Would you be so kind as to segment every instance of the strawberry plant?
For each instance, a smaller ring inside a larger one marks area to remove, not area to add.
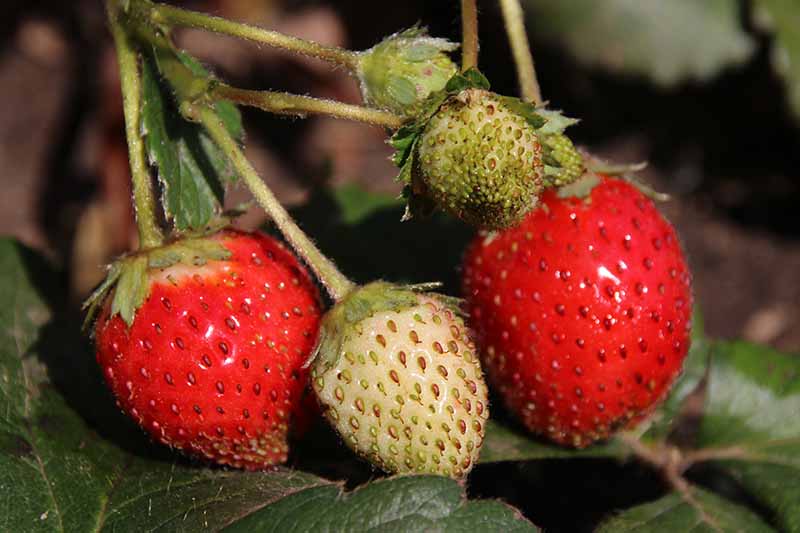
[[[474,531],[538,531],[546,499],[575,479],[612,494],[630,476],[655,481],[605,507],[585,529],[604,531],[800,531],[800,358],[755,344],[706,337],[681,237],[659,210],[664,197],[640,181],[640,165],[609,165],[573,143],[569,127],[578,122],[551,108],[541,95],[519,0],[498,2],[519,81],[519,96],[499,94],[478,67],[478,14],[475,0],[460,0],[462,42],[454,43],[417,26],[390,35],[363,52],[351,51],[149,0],[105,0],[105,9],[118,60],[138,245],[112,262],[78,318],[53,264],[12,238],[0,242],[0,381],[0,529],[11,531]],[[241,106],[293,117],[320,114],[379,127],[393,149],[403,200],[351,185],[316,192],[306,204],[287,211],[246,154]],[[184,27],[224,34],[329,62],[357,79],[364,104],[234,86],[175,43],[175,31]],[[263,231],[243,231],[225,193],[244,188],[271,221]],[[569,35],[573,47],[586,37]]]

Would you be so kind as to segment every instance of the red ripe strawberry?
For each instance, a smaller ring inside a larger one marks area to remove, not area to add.
[[[636,188],[625,181],[602,176],[587,198],[559,197],[553,189],[543,194],[541,207],[529,214],[519,226],[494,234],[478,236],[465,255],[463,277],[464,293],[490,379],[512,412],[532,431],[562,444],[583,447],[624,427],[630,427],[654,410],[681,371],[689,345],[691,303],[690,276],[673,227],[659,214],[653,203]]]
[[[111,306],[106,305],[95,325],[97,360],[121,408],[158,441],[193,455],[229,465],[253,470],[284,462],[288,454],[287,433],[293,410],[302,405],[302,392],[309,379],[302,366],[315,344],[320,314],[317,290],[304,268],[280,243],[268,236],[228,230],[202,240],[178,242],[169,253],[150,254],[146,276],[147,296],[135,312],[129,326],[119,313],[110,318]],[[165,257],[172,257],[179,246],[193,250],[218,246],[228,258],[223,260],[181,261],[161,269],[152,267]],[[125,284],[122,275],[117,290]]]

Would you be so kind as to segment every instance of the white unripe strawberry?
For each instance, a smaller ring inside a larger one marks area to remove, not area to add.
[[[388,473],[430,473],[458,478],[467,474],[478,459],[488,416],[487,390],[474,344],[461,318],[449,305],[446,297],[380,282],[376,282],[360,288],[344,298],[323,319],[318,354],[312,364],[312,383],[325,415],[350,448]]]

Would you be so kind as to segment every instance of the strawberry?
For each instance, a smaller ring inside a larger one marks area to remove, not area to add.
[[[396,151],[392,159],[401,170],[397,180],[405,184],[403,195],[409,201],[403,220],[441,208],[465,222],[483,229],[503,229],[518,224],[530,210],[536,206],[541,192],[547,187],[560,186],[573,183],[583,172],[585,162],[563,130],[577,122],[556,111],[546,109],[518,99],[491,92],[488,80],[478,70],[470,69],[452,76],[442,90],[431,94],[414,117],[395,133],[390,141]]]
[[[582,447],[642,420],[663,400],[680,371],[688,349],[692,303],[689,272],[674,229],[659,213],[653,203],[628,182],[610,177],[587,175],[597,183],[586,198],[550,190],[542,196],[541,207],[530,213],[520,225],[502,232],[478,236],[465,253],[463,272],[463,289],[490,379],[508,406],[529,430],[562,444]]]
[[[323,318],[318,355],[312,365],[312,382],[325,416],[351,448],[388,473],[423,472],[459,478],[469,472],[476,461],[483,441],[486,421],[488,417],[487,391],[474,345],[462,320],[444,297],[433,294],[422,294],[413,288],[399,287],[376,281],[349,294]]]
[[[420,137],[413,185],[455,216],[473,225],[493,229],[507,227],[519,221],[536,203],[543,186],[542,148],[535,130],[523,116],[517,113],[498,95],[482,89],[470,88],[450,97],[430,119]]]
[[[301,397],[308,375],[302,367],[315,343],[320,313],[316,288],[295,257],[274,239],[262,234],[226,230],[207,238],[183,240],[152,251],[146,251],[122,260],[113,301],[105,304],[95,325],[96,357],[120,407],[158,441],[193,455],[236,467],[253,470],[284,462],[288,454],[287,433],[293,410],[301,405]],[[126,299],[140,300],[132,312]]]

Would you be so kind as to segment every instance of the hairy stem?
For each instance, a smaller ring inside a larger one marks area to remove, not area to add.
[[[265,210],[295,250],[299,253],[325,286],[332,298],[338,301],[354,288],[354,284],[341,274],[333,263],[321,253],[310,239],[296,224],[261,179],[215,110],[211,93],[215,87],[221,86],[215,80],[197,76],[180,61],[170,40],[147,21],[135,14],[123,20],[128,25],[124,28],[147,46],[152,47],[162,74],[173,90],[183,115],[202,124],[207,132],[224,153],[259,203]],[[138,5],[148,5],[145,0]],[[112,2],[121,0],[107,0]]]
[[[153,22],[170,26],[179,26],[195,28],[248,40],[323,60],[335,64],[344,66],[353,71],[358,68],[359,60],[358,53],[338,47],[327,46],[316,42],[286,35],[247,24],[239,23],[218,17],[179,8],[164,4],[150,4],[150,17]]]
[[[500,0],[506,31],[511,47],[516,66],[521,95],[524,100],[538,105],[542,103],[541,91],[537,78],[532,55],[524,24],[524,15],[519,0]]]
[[[322,114],[397,129],[403,124],[402,117],[389,112],[358,105],[347,104],[333,100],[321,99],[281,92],[250,90],[233,87],[209,78],[196,76],[177,58],[174,47],[169,37],[158,31],[142,6],[153,5],[145,0],[139,0],[128,20],[131,32],[140,40],[153,47],[162,75],[169,80],[179,100],[188,101],[195,101],[199,99],[227,99],[243,105],[256,107],[269,112],[286,115],[303,116],[310,114]]]
[[[152,182],[145,156],[145,149],[140,130],[141,97],[142,87],[137,53],[125,31],[118,20],[117,6],[118,2],[114,0],[107,0],[106,6],[110,26],[116,48],[119,65],[126,133],[130,163],[134,205],[141,249],[153,248],[163,244],[163,235],[156,221],[154,209],[155,203],[152,188]]]
[[[478,22],[476,0],[461,0],[462,32],[462,71],[464,71],[477,66],[478,60]]]
[[[336,101],[297,95],[282,92],[247,90],[233,87],[223,84],[217,84],[210,91],[210,97],[230,100],[240,104],[256,107],[266,111],[278,114],[301,116],[308,114],[324,114],[345,119],[359,121],[395,129],[399,128],[403,122],[402,117],[389,112],[363,106],[347,104]]]
[[[354,284],[344,276],[328,258],[322,254],[313,242],[297,225],[261,179],[217,114],[211,107],[203,105],[195,106],[189,105],[185,111],[201,123],[212,138],[227,156],[234,167],[258,202],[273,220],[276,225],[292,246],[303,258],[324,285],[333,299],[338,301],[354,288]]]

